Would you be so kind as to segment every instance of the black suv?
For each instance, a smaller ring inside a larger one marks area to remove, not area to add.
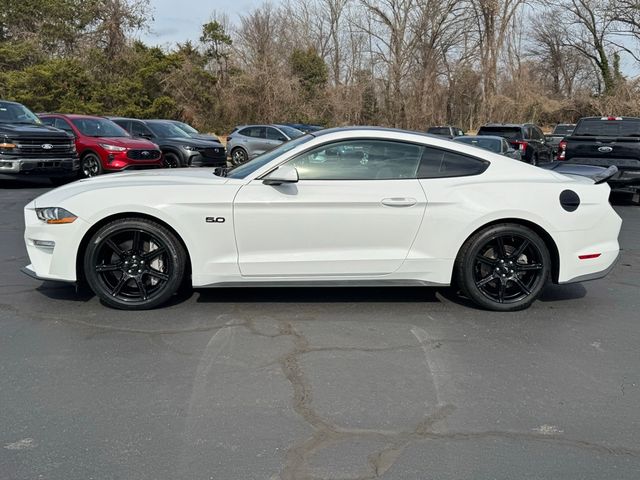
[[[147,139],[158,145],[163,154],[167,167],[226,167],[226,152],[224,146],[219,142],[194,139],[171,121],[163,120],[144,120],[115,117],[107,117],[123,128],[133,136]]]
[[[12,179],[30,177],[40,177],[49,178],[55,184],[65,182],[77,176],[79,171],[79,161],[76,151],[74,139],[61,130],[43,125],[36,115],[19,103],[0,100],[0,178],[8,178]]]
[[[533,124],[488,124],[481,127],[478,132],[478,135],[486,135],[499,136],[504,138],[516,149],[520,150],[522,160],[533,165],[540,163],[544,163],[553,161],[554,154],[552,145],[547,142],[545,136],[540,128]]]

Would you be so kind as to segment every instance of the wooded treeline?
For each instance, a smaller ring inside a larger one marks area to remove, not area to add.
[[[134,39],[150,25],[153,12],[148,0],[4,0],[0,13],[0,98],[19,100],[34,110],[135,116],[181,118],[209,131],[226,132],[236,124],[254,122],[307,122],[327,125],[372,124],[424,130],[429,125],[451,123],[470,130],[487,121],[532,121],[547,125],[593,114],[640,115],[640,81],[628,74],[640,68],[640,1],[632,0],[288,0],[275,4],[265,3],[233,19],[218,11],[202,28],[201,39],[161,49]]]

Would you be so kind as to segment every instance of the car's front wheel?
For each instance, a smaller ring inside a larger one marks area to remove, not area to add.
[[[545,243],[537,233],[527,227],[517,224],[500,224],[491,226],[476,233],[464,244],[456,261],[455,276],[463,294],[480,306],[491,310],[502,311],[513,311],[525,309],[538,297],[549,279],[551,270],[551,261],[549,251]]]
[[[91,152],[84,155],[81,159],[81,167],[80,172],[83,178],[88,178],[102,174],[103,171],[100,157],[96,154]]]
[[[234,149],[233,149],[231,153],[231,163],[235,166],[240,165],[247,162],[248,158],[248,154],[247,153],[243,148],[238,147]]]
[[[183,246],[171,231],[159,224],[148,219],[134,218],[126,218],[113,221],[100,228],[89,240],[84,255],[84,275],[91,289],[106,304],[114,308],[136,310],[150,309],[159,306],[169,300],[181,285],[185,274],[186,254]]]

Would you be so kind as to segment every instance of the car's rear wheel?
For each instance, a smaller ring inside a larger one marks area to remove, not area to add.
[[[91,152],[84,155],[81,160],[81,166],[80,173],[82,177],[87,178],[99,175],[103,173],[101,161],[98,155]]]
[[[181,167],[181,163],[179,157],[175,153],[171,152],[167,152],[163,154],[164,160],[164,166],[167,168],[177,168]]]
[[[536,232],[524,226],[516,224],[500,224],[491,226],[476,233],[463,245],[456,262],[456,279],[464,295],[483,308],[499,311],[513,311],[525,309],[538,297],[549,279],[551,268],[551,258],[546,244]]]
[[[154,308],[168,301],[181,285],[185,274],[186,260],[185,250],[173,233],[163,226],[150,220],[137,218],[126,218],[116,220],[100,228],[89,241],[84,256],[84,274],[91,289],[107,305],[121,309],[140,310]]]
[[[246,151],[242,148],[238,147],[231,151],[231,162],[234,166],[239,165],[245,163],[248,159],[248,155]]]

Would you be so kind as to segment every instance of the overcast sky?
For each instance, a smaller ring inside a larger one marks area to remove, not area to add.
[[[248,12],[252,7],[258,6],[263,2],[254,0],[150,0],[154,20],[151,24],[151,31],[140,34],[140,38],[149,44],[160,45],[172,44],[176,42],[183,42],[187,40],[197,40],[201,32],[201,26],[209,20],[214,11],[227,14],[232,22],[236,22],[240,14]]]

